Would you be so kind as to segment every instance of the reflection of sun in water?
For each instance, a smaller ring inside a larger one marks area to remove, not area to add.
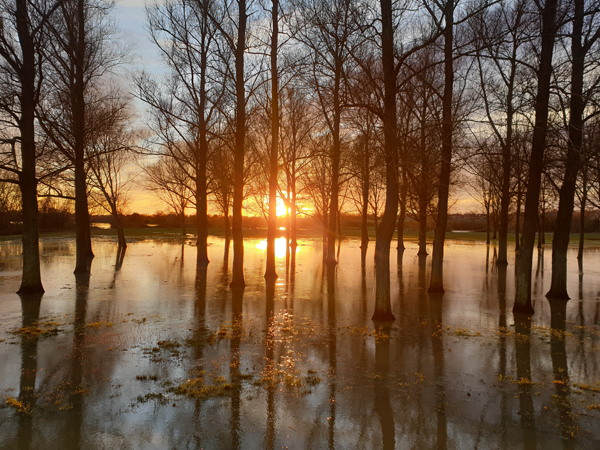
[[[284,258],[286,255],[287,242],[285,237],[275,239],[275,254],[276,258]],[[254,247],[260,250],[266,250],[267,246],[267,240],[265,239],[258,242]],[[296,254],[301,250],[299,245],[296,249]]]

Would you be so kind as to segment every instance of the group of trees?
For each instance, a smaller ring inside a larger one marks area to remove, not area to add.
[[[231,214],[234,260],[231,285],[244,286],[242,217],[245,210],[264,215],[268,222],[266,278],[276,278],[274,249],[278,198],[286,205],[290,245],[295,249],[298,215],[317,216],[323,225],[324,261],[331,267],[336,264],[335,244],[342,212],[352,210],[362,215],[363,260],[368,244],[367,219],[373,217],[378,228],[375,255],[377,279],[375,320],[393,319],[389,303],[389,260],[391,239],[397,229],[399,261],[404,250],[403,231],[406,217],[419,222],[419,255],[426,255],[428,222],[435,222],[430,292],[443,292],[443,248],[452,196],[469,185],[499,228],[499,265],[508,265],[508,227],[514,216],[519,265],[515,311],[531,312],[531,262],[536,231],[544,228],[538,209],[553,197],[558,198],[550,297],[566,299],[566,251],[576,198],[584,217],[586,203],[594,204],[599,176],[597,102],[600,77],[598,0],[544,1],[370,0],[161,0],[147,6],[147,30],[167,70],[139,72],[133,78],[135,96],[147,106],[143,172],[144,184],[184,219],[188,208],[196,209],[198,265],[206,266],[209,205],[222,212],[228,234]],[[0,43],[4,151],[0,163],[4,180],[19,184],[22,199],[24,274],[21,292],[40,290],[37,244],[37,198],[44,195],[74,198],[77,228],[77,271],[86,271],[90,250],[88,199],[105,206],[118,222],[125,200],[123,191],[131,150],[140,146],[139,134],[132,130],[127,97],[110,76],[128,53],[118,43],[110,17],[111,5],[100,0],[20,0],[2,6],[3,25]]]
[[[18,0],[3,3],[0,8],[2,24],[0,31],[0,102],[1,128],[0,177],[3,184],[18,185],[20,191],[23,239],[23,275],[20,293],[43,292],[40,275],[38,236],[38,203],[40,199],[60,198],[74,201],[75,211],[77,254],[75,272],[87,272],[92,253],[90,233],[89,202],[104,206],[117,218],[123,206],[122,176],[132,139],[129,123],[131,117],[128,95],[114,80],[113,73],[125,60],[128,51],[118,40],[118,30],[113,26],[112,4],[103,0],[60,0],[56,2]]]

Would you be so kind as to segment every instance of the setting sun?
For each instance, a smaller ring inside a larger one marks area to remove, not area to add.
[[[277,196],[276,209],[276,213],[277,217],[282,217],[287,215],[288,214],[288,210],[282,198],[278,197]]]

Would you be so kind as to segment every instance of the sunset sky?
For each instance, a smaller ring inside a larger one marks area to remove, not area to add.
[[[126,65],[123,69],[122,77],[129,85],[129,92],[133,91],[131,80],[132,74],[142,69],[154,73],[159,73],[163,70],[158,52],[154,48],[145,29],[146,18],[145,11],[146,0],[126,0],[117,2],[115,11],[117,24],[121,30],[123,38],[132,46],[131,57],[131,63]],[[154,214],[159,211],[168,212],[168,207],[159,200],[156,196],[140,187],[134,185],[129,194],[128,213]],[[481,205],[467,192],[461,192],[451,203],[451,213],[481,212]],[[136,100],[135,105],[140,125],[144,124],[144,106],[141,102]],[[191,209],[188,213],[194,213]]]

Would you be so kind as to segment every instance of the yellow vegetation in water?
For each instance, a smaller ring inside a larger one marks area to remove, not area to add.
[[[455,332],[453,333],[457,336],[474,337],[481,337],[481,336],[480,332],[471,333],[468,329],[457,328]]]
[[[111,322],[99,321],[98,322],[94,322],[86,324],[85,327],[88,328],[93,328],[112,327],[113,325],[113,323]]]
[[[230,396],[234,391],[234,385],[230,383],[222,376],[213,377],[213,384],[205,384],[202,370],[197,372],[199,376],[193,379],[189,379],[175,387],[170,389],[170,391],[178,395],[184,395],[188,397],[197,398],[219,397]]]
[[[32,410],[31,406],[29,403],[21,401],[15,398],[16,397],[9,396],[6,400],[6,404],[16,409],[18,413],[23,414],[31,414]]]

